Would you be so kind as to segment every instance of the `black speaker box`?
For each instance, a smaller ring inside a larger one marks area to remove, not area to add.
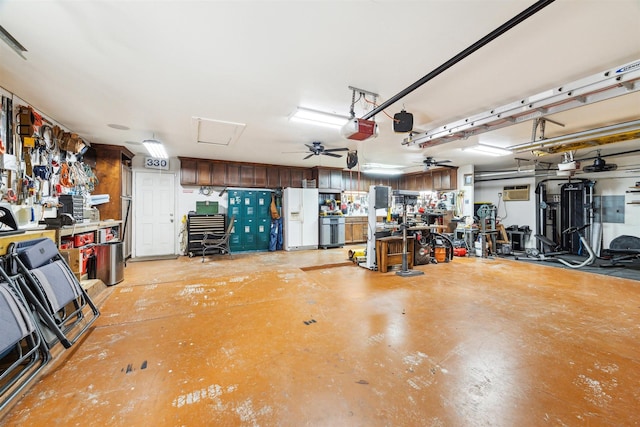
[[[394,114],[393,127],[394,132],[403,133],[412,131],[413,125],[413,115],[403,110],[401,112]]]

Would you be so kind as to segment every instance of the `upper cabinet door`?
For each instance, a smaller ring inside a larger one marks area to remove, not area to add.
[[[212,170],[211,169],[212,185],[217,186],[225,186],[226,178],[226,168],[224,163],[213,162],[211,166]]]
[[[240,169],[240,165],[228,164],[226,166],[226,177],[225,182],[227,186],[240,186],[241,184]]]
[[[256,187],[259,188],[265,188],[267,185],[267,168],[264,166],[255,166],[254,169],[254,182]]]
[[[211,167],[212,163],[207,160],[197,160],[197,184],[203,186],[208,186],[212,184],[212,180]]]
[[[180,181],[182,185],[197,185],[197,163],[195,160],[181,159],[181,177]]]

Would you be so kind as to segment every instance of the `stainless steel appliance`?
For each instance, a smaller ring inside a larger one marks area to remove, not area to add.
[[[320,217],[319,224],[319,247],[323,248],[336,247],[342,247],[345,243],[345,218],[341,216],[326,216]]]

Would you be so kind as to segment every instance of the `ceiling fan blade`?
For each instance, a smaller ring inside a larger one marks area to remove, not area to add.
[[[451,168],[455,169],[456,167],[457,166],[443,164],[441,165],[436,165],[438,166],[447,168]]]
[[[349,148],[343,147],[345,148],[337,148],[325,149],[324,152],[330,152],[345,151],[349,151]]]
[[[339,154],[335,154],[330,152],[325,151],[321,154],[328,156],[339,158],[343,156]]]
[[[314,144],[315,145],[305,144],[307,143],[303,144],[310,149],[313,150],[317,148],[318,146]]]
[[[315,155],[316,154],[312,153],[303,158],[303,160],[305,160]]]
[[[448,163],[452,161],[450,160],[440,160],[442,161],[438,161],[434,162],[437,164],[444,163]]]

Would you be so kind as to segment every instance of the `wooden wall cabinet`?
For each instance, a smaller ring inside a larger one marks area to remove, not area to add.
[[[180,159],[181,164],[180,183],[183,185],[197,185],[197,161],[190,159],[184,159]]]
[[[367,233],[368,221],[367,217],[345,217],[345,244],[362,243],[367,241]]]
[[[312,171],[312,179],[315,179],[317,184],[317,188],[321,190],[331,190],[334,192],[340,192],[348,188],[344,187],[343,176],[343,171],[340,169],[325,168],[319,167],[315,167]]]
[[[457,169],[449,168],[444,169],[439,169],[422,173],[415,173],[402,176],[398,181],[398,188],[411,191],[438,191],[455,190],[457,187]]]
[[[127,188],[126,180],[132,179],[126,175],[127,171],[122,165],[130,167],[134,154],[125,147],[112,145],[100,144],[93,144],[96,151],[96,168],[95,172],[99,182],[94,191],[95,194],[108,194],[111,202],[97,205],[102,220],[106,219],[123,220],[123,207],[126,208],[122,196],[126,196],[123,192],[123,188]]]
[[[292,187],[291,180],[291,169],[289,168],[280,168],[279,173],[280,178],[279,182],[279,186],[284,188],[287,187]]]
[[[254,187],[255,174],[254,173],[254,166],[250,165],[241,165],[240,168],[240,185],[243,187]]]
[[[212,185],[212,163],[208,161],[204,160],[198,160],[196,163],[196,167],[197,185],[203,186],[207,186]]]
[[[241,184],[240,166],[236,164],[226,164],[226,169],[225,186],[240,186]]]
[[[296,188],[302,188],[302,182],[304,178],[305,180],[305,175],[302,169],[294,168],[292,168],[290,174],[291,177],[290,186]]]
[[[274,166],[267,166],[266,173],[267,184],[267,188],[275,188],[280,186],[279,169],[278,167]]]
[[[265,166],[255,166],[254,169],[254,184],[256,188],[263,188],[267,187],[267,167]]]
[[[225,163],[219,162],[212,162],[211,165],[211,175],[212,179],[211,185],[216,186],[224,187],[226,180],[226,167]]]
[[[343,170],[334,168],[313,168],[293,167],[214,160],[179,157],[181,163],[180,184],[184,186],[205,186],[263,188],[287,187],[302,188],[304,180],[316,179],[320,185],[319,189],[330,189],[339,194],[345,188],[343,184],[358,185],[345,182]],[[371,180],[361,174],[361,188],[367,192]]]
[[[449,190],[453,190],[457,188],[457,169],[449,168],[433,171],[433,191]]]

